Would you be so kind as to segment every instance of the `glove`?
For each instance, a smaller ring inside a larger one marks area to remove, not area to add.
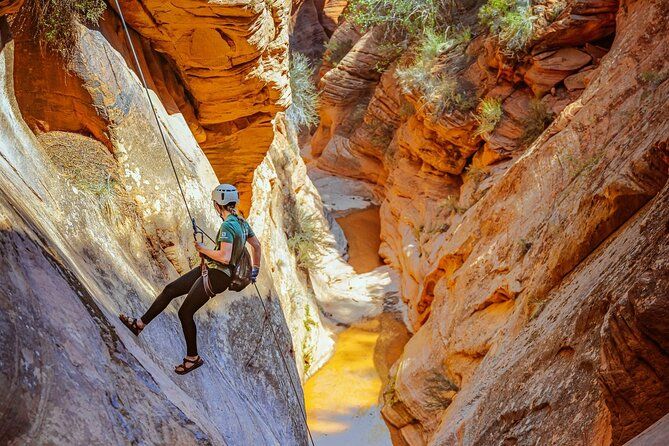
[[[255,283],[259,274],[259,267],[255,266],[252,269],[251,276],[251,280],[254,284]]]

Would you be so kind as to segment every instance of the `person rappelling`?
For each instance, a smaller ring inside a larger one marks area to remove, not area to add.
[[[196,327],[193,316],[212,297],[228,289],[239,291],[249,283],[257,279],[261,257],[261,247],[258,239],[247,222],[236,208],[239,198],[236,188],[228,184],[221,184],[215,188],[212,194],[214,208],[223,221],[216,236],[214,249],[209,249],[196,239],[194,245],[201,258],[201,264],[167,285],[154,301],[145,314],[138,318],[132,318],[123,314],[119,315],[120,320],[136,336],[177,297],[187,294],[178,311],[187,347],[187,352],[182,363],[175,367],[175,372],[181,375],[186,374],[203,365],[204,361],[198,354],[196,334]],[[253,248],[252,263],[245,247],[247,241]],[[193,229],[197,232],[195,224]]]

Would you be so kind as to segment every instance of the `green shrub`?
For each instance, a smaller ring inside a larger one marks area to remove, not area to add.
[[[529,4],[524,4],[520,3],[515,0],[489,0],[479,9],[479,19],[482,24],[489,28],[490,32],[497,37],[507,54],[514,55],[524,50],[533,35],[536,16],[533,16]]]
[[[478,15],[480,23],[489,28],[496,26],[500,17],[501,17],[516,7],[516,0],[488,0],[479,10]]]
[[[532,15],[529,8],[522,8],[511,12],[502,17],[500,29],[498,32],[498,37],[500,41],[505,47],[507,51],[513,54],[520,52],[524,49],[532,37],[534,29],[534,22],[537,18]]]
[[[389,375],[389,380],[386,386],[383,391],[383,402],[387,405],[391,406],[399,402],[400,402],[399,396],[397,395],[396,388],[396,383],[397,375],[396,373],[390,376]]]
[[[417,46],[417,56],[416,60],[425,63],[432,63],[437,58],[451,49],[461,44],[468,43],[471,39],[471,32],[468,27],[457,32],[448,27],[442,31],[432,27],[426,27],[422,33]]]
[[[529,145],[536,140],[551,122],[553,118],[552,113],[547,108],[544,103],[537,99],[533,99],[530,103],[529,112],[523,121],[524,130],[520,140],[523,145]]]
[[[432,74],[419,64],[405,68],[400,68],[396,71],[396,75],[405,93],[417,92],[428,109],[428,115],[435,119],[446,113],[451,113],[457,110],[464,112],[470,110],[475,102],[472,91],[461,83],[457,79],[446,73]]]
[[[289,74],[291,90],[292,103],[286,113],[287,119],[294,125],[296,129],[308,128],[318,123],[318,92],[313,81],[314,69],[305,55],[298,53],[291,54]]]
[[[405,93],[416,93],[420,96],[432,117],[437,118],[446,113],[450,113],[456,110],[465,111],[470,110],[474,104],[473,91],[449,73],[436,71],[436,67],[439,56],[459,45],[467,42],[471,37],[468,30],[458,33],[450,33],[448,29],[443,32],[437,31],[433,28],[427,28],[417,46],[415,60],[410,65],[397,68],[395,75]]]
[[[478,123],[477,129],[475,133],[478,135],[486,135],[493,131],[500,120],[503,114],[501,102],[498,98],[485,98],[479,103],[478,112],[476,116],[476,120]]]
[[[444,15],[444,9],[450,0],[350,0],[346,12],[346,17],[353,23],[366,31],[376,26],[382,26],[388,31],[397,33],[406,37],[419,36],[425,28],[435,28],[438,24],[438,19]]]
[[[57,51],[67,59],[70,59],[77,44],[77,32],[76,27],[78,23],[92,26],[97,25],[107,6],[105,0],[33,0],[26,4],[26,13],[35,26],[35,36],[39,42],[48,48]]]

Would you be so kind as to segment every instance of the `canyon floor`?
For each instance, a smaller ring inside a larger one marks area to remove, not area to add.
[[[361,444],[379,446],[391,445],[394,432],[390,432],[380,414],[382,390],[387,381],[389,368],[400,357],[404,344],[409,340],[409,334],[392,299],[387,299],[382,312],[373,318],[368,318],[344,328],[337,336],[333,356],[305,383],[305,398],[308,422],[317,445],[324,446],[347,444]],[[362,210],[356,210],[337,219],[348,241],[349,263],[358,274],[370,272],[383,264],[378,254],[380,239],[379,207],[373,206]]]

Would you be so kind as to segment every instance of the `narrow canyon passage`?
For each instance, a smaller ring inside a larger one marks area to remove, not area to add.
[[[409,338],[409,334],[398,313],[393,309],[392,302],[388,302],[382,313],[373,318],[355,323],[343,330],[337,337],[334,354],[324,366],[308,380],[305,386],[305,398],[309,425],[317,445],[392,445],[391,436],[380,414],[380,398],[388,377],[388,369],[396,361]],[[383,263],[378,254],[380,225],[378,208],[374,207],[363,210],[355,211],[337,220],[345,233],[349,246],[349,262],[359,274],[371,271]]]

